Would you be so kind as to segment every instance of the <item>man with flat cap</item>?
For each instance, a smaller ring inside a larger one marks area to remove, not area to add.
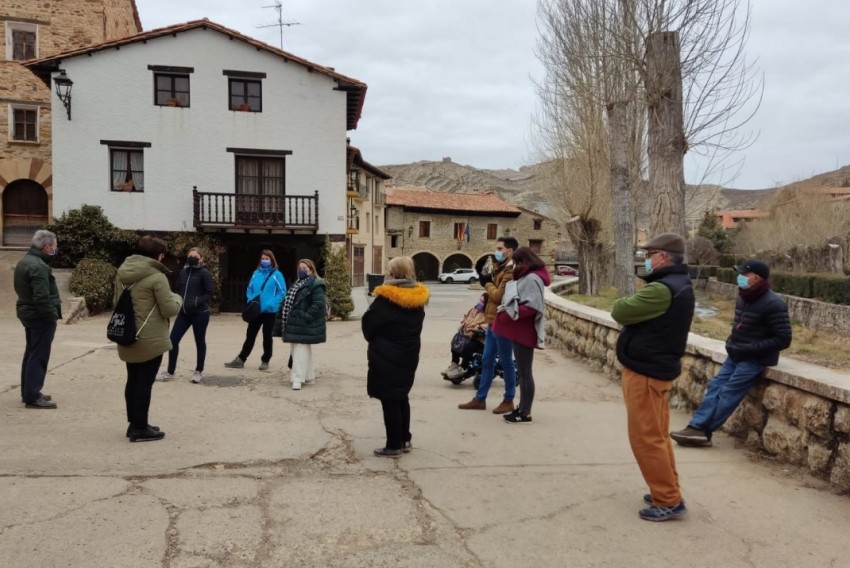
[[[673,233],[661,233],[639,247],[646,250],[645,264],[647,285],[634,295],[618,299],[614,304],[611,315],[623,328],[617,341],[617,358],[623,366],[622,384],[627,413],[629,441],[636,461],[651,492],[643,497],[648,507],[638,511],[641,519],[652,521],[665,521],[686,515],[686,508],[681,494],[669,430],[669,413],[668,396],[673,382],[681,373],[681,362],[694,312],[695,300],[692,285],[685,262],[685,243],[682,237]]]
[[[703,401],[685,429],[671,433],[671,437],[681,446],[710,446],[713,432],[719,429],[732,414],[765,368],[778,364],[779,352],[791,345],[792,331],[786,303],[769,287],[769,266],[756,258],[734,267],[738,273],[737,282],[739,288],[731,334],[726,341],[727,357],[717,374],[709,382]]]

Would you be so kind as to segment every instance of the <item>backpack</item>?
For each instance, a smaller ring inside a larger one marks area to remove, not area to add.
[[[135,314],[132,302],[132,297],[130,291],[135,283],[129,287],[122,286],[123,290],[115,307],[107,327],[107,339],[114,342],[119,345],[126,346],[132,345],[138,338],[139,334],[151,316],[156,304],[154,306],[137,333],[135,323]]]

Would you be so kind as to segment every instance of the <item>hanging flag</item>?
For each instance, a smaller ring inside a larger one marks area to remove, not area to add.
[[[467,243],[469,243],[470,239],[470,225],[471,224],[467,223],[465,229],[465,234]]]

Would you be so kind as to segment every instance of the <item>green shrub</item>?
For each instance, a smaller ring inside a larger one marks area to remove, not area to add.
[[[817,275],[812,277],[812,289],[813,297],[825,302],[836,304],[842,304],[846,305],[850,304],[850,278],[836,275]]]
[[[805,298],[813,298],[813,283],[815,276],[810,274],[778,272],[772,272],[770,276],[771,285],[774,290],[779,293]]]
[[[117,269],[108,262],[96,259],[82,259],[74,269],[69,284],[70,291],[75,295],[84,297],[90,314],[95,314],[111,308],[114,294],[114,285]]]
[[[102,260],[118,266],[126,256],[133,253],[139,237],[135,232],[118,229],[110,223],[100,206],[84,205],[79,209],[68,210],[46,228],[56,234],[59,245],[59,253],[54,261],[54,267],[75,267],[83,258]]]
[[[727,268],[721,267],[716,269],[715,275],[718,281],[721,282],[731,284],[736,284],[737,272],[732,268]]]
[[[696,265],[688,264],[688,271],[691,278],[706,278],[713,277],[717,276],[717,271],[721,268],[717,266],[707,265]]]
[[[322,246],[322,257],[325,269],[324,276],[326,284],[327,301],[331,309],[331,315],[346,319],[354,309],[354,305],[351,294],[351,288],[345,251],[342,247],[335,251],[331,247],[329,239],[327,236]]]

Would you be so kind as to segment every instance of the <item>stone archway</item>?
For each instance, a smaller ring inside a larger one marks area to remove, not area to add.
[[[462,253],[454,253],[444,259],[443,264],[442,272],[451,272],[459,268],[472,268],[472,260],[466,255]]]
[[[4,246],[28,246],[35,231],[44,227],[49,223],[48,193],[42,185],[29,179],[21,179],[10,183],[3,189],[2,200],[2,220],[3,224],[2,241]]]
[[[420,252],[412,256],[415,268],[417,278],[419,281],[432,280],[436,280],[439,274],[439,260],[434,254],[427,252]]]

